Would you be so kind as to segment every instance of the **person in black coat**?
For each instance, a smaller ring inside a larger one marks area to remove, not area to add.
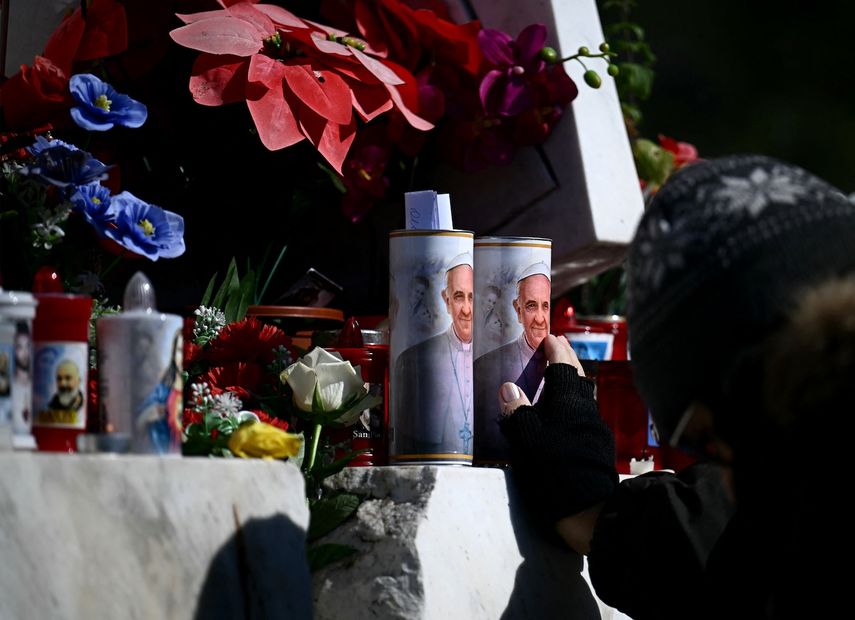
[[[840,561],[847,561],[853,535],[840,509],[847,482],[855,369],[855,210],[842,192],[796,166],[761,156],[733,156],[694,164],[676,173],[661,189],[640,222],[628,254],[628,324],[635,382],[651,412],[662,441],[695,453],[699,463],[677,474],[655,472],[617,483],[613,436],[598,414],[593,389],[567,340],[550,336],[544,344],[549,363],[540,400],[534,406],[510,383],[499,392],[506,416],[499,423],[510,444],[515,476],[527,504],[575,550],[588,555],[590,577],[599,598],[638,620],[649,618],[748,618],[831,617],[847,606],[839,597]]]

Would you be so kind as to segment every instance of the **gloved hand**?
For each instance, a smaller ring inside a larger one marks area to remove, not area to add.
[[[533,511],[551,523],[574,514],[610,497],[618,481],[615,465],[614,435],[599,415],[594,395],[594,382],[580,375],[581,365],[564,337],[548,336],[549,342],[544,342],[550,363],[545,372],[545,384],[539,401],[533,407],[514,384],[504,384],[501,389],[504,414],[498,423],[510,445],[512,462],[520,493]],[[510,412],[518,403],[524,403]],[[517,399],[512,398],[515,388]]]

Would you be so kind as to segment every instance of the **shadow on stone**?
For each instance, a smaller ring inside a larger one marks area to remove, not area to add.
[[[563,544],[558,535],[548,532],[533,519],[522,503],[515,485],[512,471],[506,471],[506,480],[512,526],[523,560],[517,569],[513,590],[507,606],[500,618],[504,620],[531,619],[546,620],[552,619],[573,620],[600,619],[600,610],[582,573],[583,558]]]
[[[223,619],[261,620],[271,618],[312,619],[311,579],[306,560],[306,547],[305,532],[284,515],[277,515],[266,519],[255,519],[245,522],[216,554],[211,563],[201,591],[195,615],[196,620]]]

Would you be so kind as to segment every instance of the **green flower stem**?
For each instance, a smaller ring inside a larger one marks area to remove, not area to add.
[[[122,258],[122,256],[120,255],[114,258],[113,260],[98,276],[100,280],[103,280],[112,270],[114,268],[118,265]]]
[[[310,449],[307,469],[307,473],[311,473],[315,462],[319,441],[320,435],[322,428],[322,424],[318,423],[314,425],[312,439],[312,443]]]

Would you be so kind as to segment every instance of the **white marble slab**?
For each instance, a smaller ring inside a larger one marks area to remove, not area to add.
[[[135,619],[174,618],[311,617],[310,579],[305,560],[305,532],[308,522],[302,474],[293,465],[277,462],[195,458],[164,458],[141,456],[38,454],[0,454],[0,619],[83,618]]]
[[[586,580],[582,558],[556,540],[548,538],[532,524],[518,500],[507,472],[493,468],[415,467],[350,468],[333,479],[332,487],[367,495],[355,518],[328,536],[323,541],[350,544],[361,551],[349,561],[323,569],[314,578],[315,615],[319,620],[376,618],[428,620],[526,618],[542,620],[551,618],[572,619],[600,618],[608,609],[595,599]]]

